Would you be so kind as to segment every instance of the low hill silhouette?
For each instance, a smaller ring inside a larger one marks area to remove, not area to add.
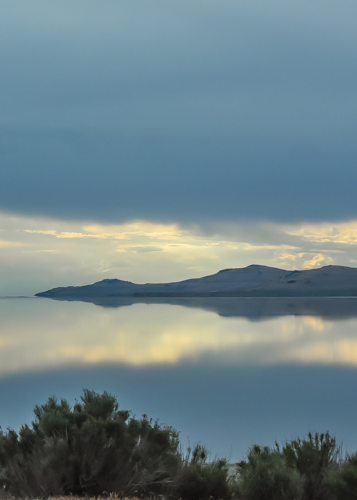
[[[251,265],[244,268],[222,270],[213,275],[171,283],[138,284],[117,279],[106,279],[90,285],[62,287],[56,288],[35,294],[40,297],[70,299],[116,297],[335,297],[357,296],[357,268],[330,265],[316,269],[297,271],[291,271],[260,265]]]

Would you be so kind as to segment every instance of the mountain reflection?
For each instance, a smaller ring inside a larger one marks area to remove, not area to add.
[[[263,320],[267,318],[291,315],[300,316],[318,316],[322,318],[343,319],[350,317],[357,317],[357,298],[334,298],[315,297],[293,298],[277,298],[273,297],[265,298],[207,297],[197,298],[146,298],[124,297],[95,297],[79,299],[64,299],[68,301],[76,301],[90,303],[106,308],[116,308],[125,307],[136,304],[160,304],[175,305],[204,310],[214,312],[223,317],[240,317],[255,320]],[[63,299],[54,298],[53,300],[63,301]]]
[[[166,301],[158,300],[127,302],[122,300],[113,307],[97,307],[90,303],[55,301],[45,299],[0,301],[0,374],[15,373],[33,370],[70,366],[96,365],[100,363],[121,363],[139,366],[204,362],[217,365],[233,364],[243,366],[274,365],[290,363],[357,365],[357,299],[235,299],[181,299]]]

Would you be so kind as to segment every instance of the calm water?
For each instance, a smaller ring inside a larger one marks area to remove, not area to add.
[[[100,391],[106,390],[116,395],[122,408],[131,410],[138,415],[145,413],[180,430],[183,443],[200,441],[215,455],[224,455],[231,461],[238,460],[252,443],[267,444],[301,435],[309,431],[331,431],[348,451],[357,450],[357,299],[176,299],[133,302],[125,299],[98,304],[29,298],[1,298],[0,306],[0,426],[18,428],[20,424],[31,421],[33,405],[44,402],[52,394],[67,398],[72,404],[84,387]]]

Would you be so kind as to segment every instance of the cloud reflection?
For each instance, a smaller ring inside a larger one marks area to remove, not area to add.
[[[192,360],[205,359],[214,364],[229,363],[241,365],[272,365],[288,363],[316,363],[357,365],[356,317],[337,322],[326,318],[289,315],[262,320],[258,322],[239,317],[222,317],[212,312],[197,308],[166,304],[149,304],[139,303],[118,308],[100,308],[88,303],[50,301],[46,299],[0,300],[1,324],[0,349],[0,375],[65,366],[95,365],[102,363],[118,363],[139,366],[162,364],[178,364]]]

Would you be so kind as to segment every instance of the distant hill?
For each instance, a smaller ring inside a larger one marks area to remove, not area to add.
[[[106,279],[91,285],[72,287],[58,287],[35,295],[41,297],[71,299],[113,297],[244,297],[305,297],[314,296],[318,297],[345,296],[357,296],[357,268],[342,266],[327,266],[317,269],[298,271],[291,271],[260,265],[251,265],[244,268],[222,270],[215,274],[209,276],[177,282],[158,284],[137,284],[117,279]]]

